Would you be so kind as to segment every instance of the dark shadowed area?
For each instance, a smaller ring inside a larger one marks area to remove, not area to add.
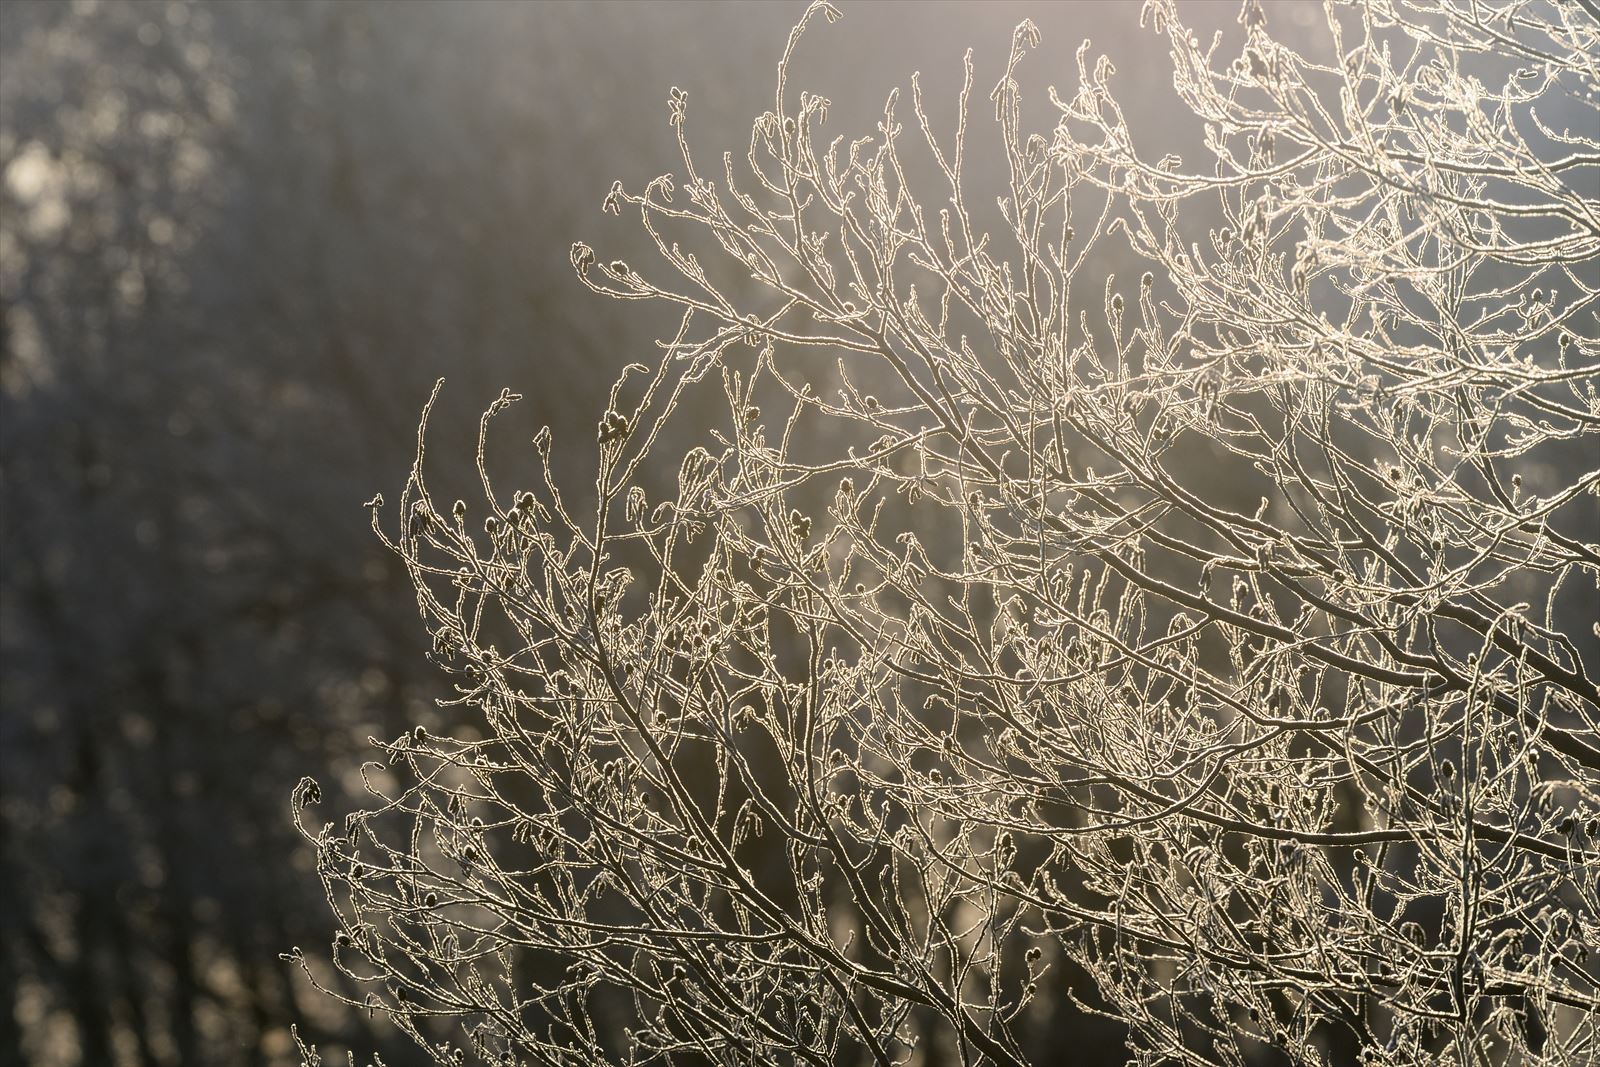
[[[298,944],[312,960],[325,956],[332,926],[308,850],[289,824],[289,794],[300,775],[317,775],[332,819],[360,789],[368,737],[460,727],[433,704],[447,690],[429,663],[409,580],[371,534],[362,501],[403,481],[420,408],[435,378],[449,378],[433,432],[444,448],[468,457],[478,411],[504,386],[526,395],[518,426],[552,425],[566,476],[578,494],[594,469],[595,423],[614,375],[673,325],[657,308],[601,300],[573,278],[567,250],[575,239],[640,263],[652,255],[635,223],[601,215],[600,200],[617,177],[633,188],[677,166],[666,93],[678,85],[693,102],[689,135],[704,159],[748,145],[750,119],[771,104],[773,70],[801,3],[329,3],[12,2],[0,6],[0,711],[0,1062],[46,1066],[292,1065],[291,1022],[334,1063],[349,1049],[405,1065],[419,1054],[386,1024],[317,996],[277,954]],[[1159,130],[1170,89],[1167,58],[1137,33],[1138,3],[845,4],[846,26],[800,52],[798,85],[830,96],[839,130],[869,132],[889,90],[920,69],[933,112],[953,119],[963,49],[971,45],[983,94],[998,76],[1013,25],[1034,18],[1045,44],[1025,75],[1035,87],[1070,79],[1074,48],[1086,36],[1115,57],[1134,127]],[[1049,1035],[1079,1063],[1123,1062],[1118,1032],[1079,1013],[1055,990]],[[1188,5],[1194,23],[1230,24],[1237,4]]]

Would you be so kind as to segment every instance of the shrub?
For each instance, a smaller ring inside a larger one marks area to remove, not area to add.
[[[953,137],[938,135],[916,80],[867,139],[824,136],[829,101],[788,86],[790,55],[829,5],[815,2],[788,41],[773,110],[756,119],[746,163],[705,177],[682,134],[688,100],[672,91],[684,173],[605,197],[607,211],[638,214],[661,259],[635,268],[575,245],[572,266],[596,293],[676,306],[682,324],[653,365],[629,366],[599,423],[594,508],[567,498],[548,470],[511,489],[490,477],[487,411],[477,449],[483,501],[447,505],[429,493],[420,440],[395,527],[373,526],[409,567],[436,652],[484,726],[471,740],[417,732],[387,742],[382,805],[310,834],[340,923],[336,961],[441,1062],[556,1063],[1046,1063],[1041,1020],[1066,1000],[1121,1023],[1135,1062],[1362,1061],[1388,1064],[1574,1062],[1594,1052],[1600,1001],[1586,945],[1600,935],[1600,792],[1596,396],[1600,21],[1587,3],[1329,3],[1314,41],[1291,50],[1254,0],[1240,12],[1242,49],[1190,33],[1172,2],[1150,0],[1143,21],[1170,46],[1176,89],[1203,140],[1203,164],[1143,154],[1113,95],[1111,64],[1078,50],[1076,92],[1052,97],[1053,127],[1027,132],[1017,71],[1038,35],[1022,24],[993,100],[1000,153],[975,161],[970,53]],[[988,215],[974,190],[991,178],[1005,187]],[[444,1042],[424,1019],[465,1020]]]

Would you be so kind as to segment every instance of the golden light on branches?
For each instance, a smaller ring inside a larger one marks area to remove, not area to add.
[[[379,806],[323,828],[306,825],[340,922],[337,962],[444,1063],[791,1063],[1037,1063],[1027,1038],[1041,1003],[1073,1001],[1123,1023],[1139,1063],[1329,1062],[1351,1049],[1372,1064],[1578,1063],[1596,1054],[1600,920],[1600,783],[1597,501],[1600,21],[1580,3],[1327,3],[1314,47],[1297,52],[1273,34],[1271,6],[1245,3],[1238,38],[1199,39],[1174,3],[1150,0],[1142,18],[1171,51],[1175,87],[1204,141],[1203,159],[1147,158],[1117,102],[1111,65],[1079,50],[1075,93],[1050,96],[1051,125],[1030,133],[1017,74],[1038,37],[1024,22],[994,92],[998,204],[979,210],[971,55],[952,132],[940,133],[915,79],[866,138],[828,130],[828,101],[789,85],[790,55],[838,12],[813,3],[785,50],[774,109],[756,119],[746,156],[703,171],[683,134],[692,102],[673,90],[683,173],[605,197],[608,212],[637,216],[661,257],[631,267],[578,244],[572,266],[596,293],[677,306],[683,324],[652,365],[629,366],[601,420],[593,513],[569,503],[546,465],[516,487],[490,478],[486,413],[477,451],[483,499],[451,506],[430,494],[420,440],[397,520],[373,525],[409,567],[436,652],[485,728],[471,741],[419,732],[386,742]],[[432,1016],[460,1016],[466,1034],[439,1045]]]

